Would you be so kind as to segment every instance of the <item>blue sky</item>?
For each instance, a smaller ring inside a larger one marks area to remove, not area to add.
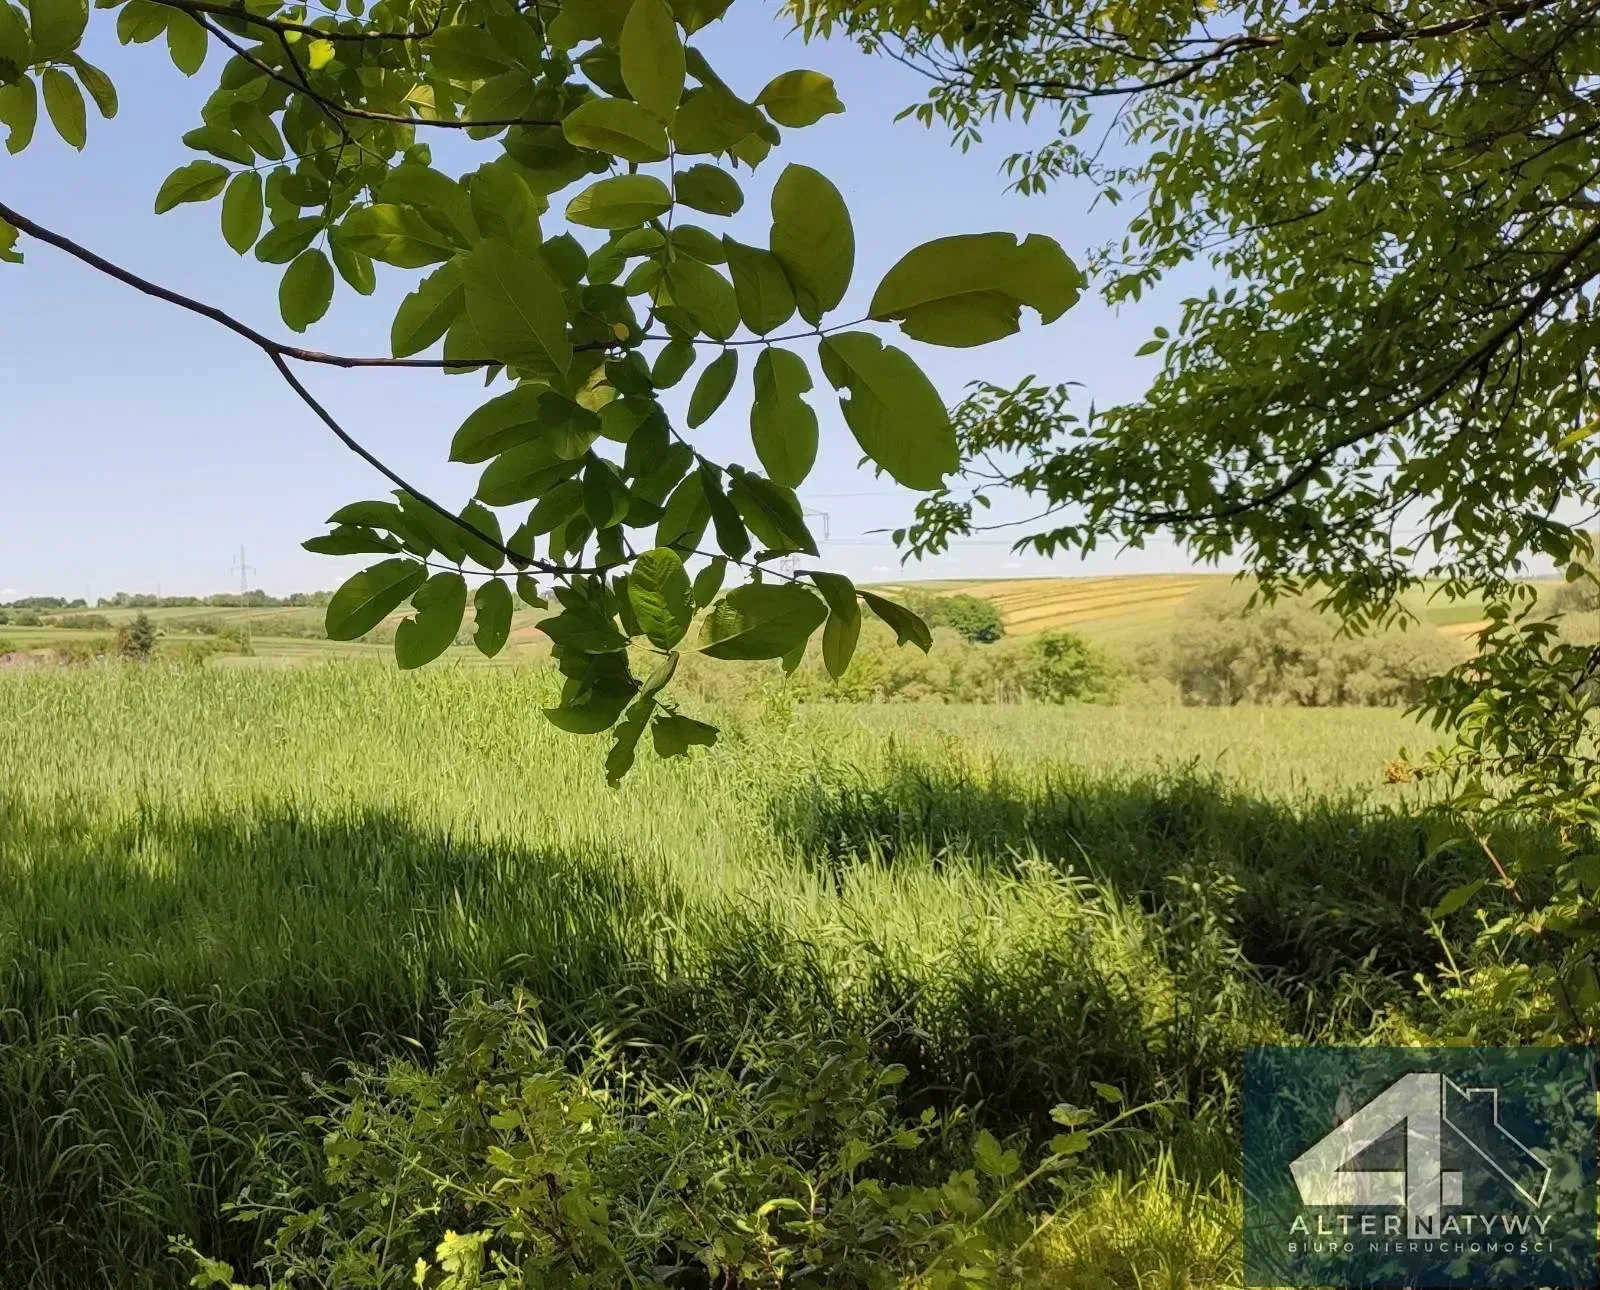
[[[244,546],[253,584],[278,592],[335,585],[350,569],[299,548],[346,501],[384,494],[384,482],[322,429],[255,349],[208,322],[138,294],[48,247],[28,242],[25,266],[0,266],[0,346],[5,380],[0,465],[0,600],[26,594],[105,595],[119,589],[199,594],[238,585],[231,566]],[[1008,152],[1044,137],[1049,125],[993,127],[982,146],[962,155],[942,132],[892,118],[922,92],[915,73],[839,41],[805,44],[765,5],[745,0],[696,41],[733,87],[751,97],[776,71],[809,66],[832,75],[848,112],[786,135],[783,144],[746,184],[746,212],[720,225],[751,242],[765,240],[766,192],[787,159],[814,165],[836,181],[851,206],[858,239],[857,277],[840,317],[860,317],[877,279],[905,249],[935,236],[995,229],[1052,234],[1074,255],[1118,231],[1118,213],[1088,210],[1093,193],[1067,185],[1042,198],[1008,194],[998,168]],[[122,108],[111,123],[91,116],[88,150],[74,153],[42,121],[34,143],[21,157],[0,156],[0,191],[15,208],[136,271],[287,337],[276,310],[277,268],[234,255],[219,237],[217,202],[151,214],[159,180],[192,156],[180,143],[215,77],[217,55],[190,81],[168,63],[163,45],[117,46],[110,12],[94,9],[85,54],[118,82]],[[1003,534],[905,569],[887,538],[869,535],[909,517],[913,496],[856,465],[859,454],[825,385],[815,400],[823,426],[823,452],[801,495],[808,508],[828,514],[827,564],[859,578],[1021,576],[1109,571],[1113,552],[1086,562],[1013,555]],[[934,349],[901,338],[952,402],[970,379],[1010,381],[1028,373],[1084,383],[1083,398],[1103,404],[1138,395],[1154,368],[1132,354],[1171,313],[1170,298],[1114,314],[1089,296],[1059,322],[977,351]],[[303,377],[357,437],[422,487],[459,506],[472,492],[477,471],[445,462],[450,435],[483,394],[480,380],[426,373],[308,370]],[[304,343],[346,353],[384,353],[394,307],[416,275],[380,267],[380,291],[369,301],[344,291]],[[737,394],[697,436],[712,456],[751,462],[746,371]],[[1117,569],[1162,570],[1187,565],[1169,542],[1117,561]],[[449,170],[449,148],[435,148],[436,163]]]

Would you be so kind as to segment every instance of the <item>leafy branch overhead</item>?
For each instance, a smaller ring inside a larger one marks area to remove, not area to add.
[[[765,244],[745,244],[706,224],[736,214],[782,136],[845,110],[828,76],[801,69],[743,88],[718,75],[691,41],[731,0],[576,0],[522,7],[508,0],[379,0],[321,14],[275,0],[112,0],[122,45],[162,42],[182,75],[220,66],[216,88],[183,143],[197,155],[155,186],[155,211],[215,201],[226,245],[278,270],[281,319],[295,333],[315,325],[340,291],[371,295],[382,272],[401,271],[411,283],[390,328],[391,360],[330,356],[275,340],[214,308],[139,278],[0,202],[0,259],[21,260],[21,235],[33,236],[145,292],[216,320],[265,352],[316,416],[395,484],[393,498],[343,506],[308,550],[378,558],[342,586],[327,607],[329,636],[353,640],[409,604],[394,641],[401,667],[426,665],[459,637],[471,606],[474,643],[488,656],[505,648],[516,600],[554,610],[541,620],[565,684],[550,720],[573,733],[613,732],[607,775],[624,775],[646,730],[663,757],[714,740],[715,730],[677,711],[669,686],[683,648],[719,659],[797,659],[820,630],[826,666],[838,676],[851,661],[863,605],[923,650],[932,640],[916,615],[831,573],[778,574],[772,560],[819,553],[796,494],[824,452],[858,452],[908,489],[937,490],[961,464],[955,430],[939,393],[911,355],[857,321],[833,321],[856,276],[856,240],[845,197],[819,170],[773,166]],[[1076,300],[1084,279],[1054,240],[992,233],[935,240],[908,252],[877,284],[866,319],[935,345],[976,346],[1016,332],[1024,308],[1050,323]],[[481,375],[490,391],[449,443],[449,458],[481,469],[474,496],[459,508],[433,501],[364,449],[293,376],[293,362],[420,366]],[[32,0],[26,11],[0,2],[0,116],[13,154],[30,144],[40,107],[66,143],[86,146],[86,96],[106,118],[118,110],[111,78],[78,56],[90,14],[83,0]],[[751,454],[760,471],[707,458],[690,435],[719,415],[741,383],[749,383]],[[833,390],[855,445],[829,445],[820,438],[816,371]],[[436,167],[428,138],[439,131],[479,152],[460,173]],[[687,381],[687,424],[674,426],[660,393]],[[729,565],[746,575],[724,590]]]

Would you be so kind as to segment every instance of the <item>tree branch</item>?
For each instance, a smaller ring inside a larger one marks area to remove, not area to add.
[[[442,13],[429,28],[396,32],[374,31],[353,32],[322,28],[299,22],[256,15],[240,6],[203,0],[152,0],[161,6],[185,11],[194,16],[207,15],[231,19],[257,27],[280,33],[296,33],[336,42],[378,42],[385,41],[414,42],[429,38],[439,29]]]
[[[407,482],[346,432],[288,368],[288,359],[341,367],[443,367],[468,365],[437,360],[365,359],[326,354],[283,344],[267,336],[221,310],[143,279],[31,220],[0,201],[0,217],[21,231],[60,249],[141,293],[163,300],[222,325],[264,351],[292,389],[343,444],[391,481],[435,512],[507,558],[518,569],[534,568],[561,576],[585,571],[579,567],[559,565],[518,554]]]
[[[348,118],[415,127],[419,126],[446,129],[499,128],[519,126],[561,126],[560,120],[532,118],[512,118],[488,120],[451,120],[386,113],[347,105],[320,93],[311,87],[308,79],[297,80],[284,74],[246,48],[210,18],[198,17],[197,21],[235,54],[252,65],[278,83],[308,98],[325,112]]]

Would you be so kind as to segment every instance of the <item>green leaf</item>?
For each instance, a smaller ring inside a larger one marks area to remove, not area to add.
[[[733,335],[739,325],[739,308],[732,284],[713,268],[693,258],[679,257],[666,267],[663,288],[670,303],[684,310],[703,333],[716,341],[725,341]]]
[[[626,674],[626,665],[617,653],[605,653],[596,658],[591,665],[589,678],[569,682],[560,707],[543,709],[544,714],[550,722],[568,733],[593,734],[610,728],[637,692]]]
[[[134,43],[146,43],[161,35],[166,29],[170,10],[147,0],[127,0],[118,16],[117,27],[118,40],[123,44]]]
[[[707,606],[715,599],[721,588],[726,574],[727,562],[725,557],[717,556],[710,559],[694,578],[692,589],[695,604],[700,607]]]
[[[895,631],[897,638],[897,645],[914,644],[926,654],[932,648],[932,636],[927,624],[914,612],[890,600],[871,592],[861,591],[860,596],[875,615]]]
[[[435,660],[453,643],[463,621],[467,599],[467,585],[461,574],[449,571],[435,574],[412,595],[415,616],[404,619],[396,628],[394,642],[396,660],[401,669],[413,669]]]
[[[708,420],[725,401],[736,379],[738,368],[738,355],[734,349],[724,349],[702,372],[697,381],[689,403],[686,420],[690,428],[696,428]]]
[[[166,27],[169,56],[176,67],[187,76],[192,76],[199,71],[205,60],[208,46],[208,32],[192,15],[180,10],[170,10],[167,15]]]
[[[674,175],[674,191],[679,202],[702,212],[726,217],[736,214],[743,206],[744,196],[735,178],[717,166],[702,162]]]
[[[489,506],[508,506],[543,496],[546,491],[575,475],[582,466],[582,458],[566,459],[558,455],[549,440],[542,439],[506,450],[490,462],[480,478],[477,496]]]
[[[449,457],[451,461],[474,463],[487,460],[520,445],[529,444],[542,439],[553,454],[563,457],[581,456],[583,449],[573,453],[559,451],[556,438],[543,434],[544,422],[543,397],[551,392],[539,382],[523,384],[481,406],[470,415],[454,436]]]
[[[696,547],[702,538],[711,519],[711,512],[700,473],[691,473],[679,482],[667,500],[656,533],[656,544],[660,547],[671,547],[686,552]]]
[[[672,206],[671,194],[663,182],[651,175],[634,174],[600,180],[579,193],[568,205],[566,215],[571,222],[587,227],[611,230],[635,227],[666,213]]]
[[[605,768],[608,786],[616,789],[634,763],[637,745],[657,706],[654,699],[641,694],[628,710],[626,716],[615,728],[613,742],[606,759]]]
[[[699,650],[710,657],[729,660],[756,660],[780,658],[806,641],[828,614],[825,603],[807,589],[795,583],[752,583],[732,590],[712,608],[703,625]]]
[[[1113,1104],[1121,1104],[1124,1100],[1124,1096],[1121,1090],[1113,1085],[1096,1081],[1091,1081],[1091,1085],[1099,1097],[1103,1100]]]
[[[456,527],[456,536],[466,556],[481,567],[491,570],[499,570],[505,562],[504,541],[498,517],[478,500],[467,502],[460,515],[463,524]]]
[[[678,154],[719,154],[733,151],[746,139],[769,126],[760,110],[735,96],[724,85],[703,85],[691,91],[683,100],[672,123],[672,136]]]
[[[35,62],[62,61],[77,48],[85,32],[88,16],[86,0],[29,0],[28,7],[34,58]]]
[[[539,223],[540,206],[528,185],[507,158],[479,168],[472,177],[470,187],[470,209],[481,236],[497,238],[525,251],[537,246],[541,239]]]
[[[69,54],[66,60],[73,68],[81,84],[94,102],[103,119],[113,119],[117,114],[119,105],[115,85],[107,74],[75,54]]]
[[[1019,244],[1009,233],[943,237],[914,248],[885,275],[873,297],[869,315],[880,321],[898,319],[907,335],[929,343],[962,347],[986,344],[1019,331],[1022,305],[1037,310],[1043,323],[1051,323],[1076,302],[1085,283],[1080,272],[1054,240],[1035,233]]]
[[[722,244],[732,278],[739,313],[746,327],[755,334],[764,336],[787,321],[795,313],[796,297],[783,266],[774,254],[763,249],[747,246],[725,237]]]
[[[351,210],[341,225],[341,237],[350,248],[381,262],[404,268],[418,268],[448,260],[459,250],[454,242],[428,222],[419,212],[408,206],[380,203]]]
[[[515,368],[520,372],[564,380],[572,359],[565,306],[560,289],[543,268],[498,239],[487,239],[467,257],[464,270],[467,315],[489,355]]]
[[[630,0],[563,0],[559,15],[550,23],[550,36],[552,44],[559,48],[568,48],[584,40],[600,39],[614,45],[619,40],[621,29],[630,8]]]
[[[839,305],[850,283],[855,251],[853,228],[846,206],[836,187],[816,170],[793,163],[786,168],[774,188],[771,199],[773,222],[769,243],[793,285],[802,317],[815,326],[826,312]]]
[[[13,155],[19,154],[31,142],[37,123],[38,96],[34,82],[26,76],[13,84],[0,86],[0,122],[8,126],[7,151]],[[7,7],[0,3],[0,11]]]
[[[800,396],[812,388],[812,379],[803,358],[789,350],[767,347],[758,355],[754,375],[755,395],[751,410],[751,430],[754,447],[768,476],[785,487],[796,488],[805,480],[815,461],[818,444],[818,424],[815,412]]]
[[[838,98],[831,78],[819,72],[807,70],[795,70],[778,75],[768,82],[755,100],[780,125],[799,128],[813,124],[827,114],[844,112],[844,106]]]
[[[0,263],[21,264],[25,258],[22,252],[15,248],[20,234],[19,230],[3,219],[0,219]]]
[[[325,39],[312,39],[306,48],[306,63],[311,71],[321,71],[336,59],[337,50],[333,42]]]
[[[424,545],[440,554],[453,563],[461,563],[466,557],[463,529],[448,512],[443,513],[414,494],[402,489],[395,492],[406,526],[411,533],[421,538]]]
[[[249,170],[239,172],[228,185],[221,207],[221,226],[224,239],[237,254],[243,255],[254,245],[260,233],[264,217],[262,182],[259,172]]]
[[[692,34],[719,18],[730,6],[731,0],[672,0],[672,8],[678,21],[688,33]]]
[[[1461,909],[1486,885],[1486,879],[1478,878],[1458,886],[1449,891],[1428,913],[1430,920],[1438,922]]]
[[[660,547],[645,553],[635,562],[628,581],[628,597],[640,627],[651,643],[661,649],[672,649],[681,641],[692,621],[695,603],[690,582],[679,554],[668,548]]]
[[[702,461],[698,471],[720,550],[732,560],[742,560],[750,550],[749,535],[737,509],[724,491],[718,469],[710,462]]]
[[[388,553],[400,550],[400,543],[395,539],[376,533],[372,529],[341,524],[328,534],[312,538],[302,543],[303,548],[312,553],[337,556],[372,553]]]
[[[1051,1153],[1057,1156],[1072,1156],[1080,1154],[1088,1148],[1091,1142],[1090,1135],[1082,1130],[1069,1133],[1056,1135],[1051,1138],[1049,1145]]]
[[[589,600],[565,606],[560,614],[543,619],[537,625],[556,645],[588,653],[620,652],[626,649],[628,639],[605,612]]]
[[[852,618],[841,618],[830,612],[824,628],[823,639],[823,658],[825,667],[831,677],[837,680],[843,677],[851,661],[858,642],[861,629],[861,619],[859,612]]]
[[[686,254],[708,265],[719,265],[726,262],[727,255],[721,240],[707,230],[696,225],[680,224],[671,231],[670,240],[674,255]]]
[[[684,340],[672,340],[667,343],[657,355],[651,370],[651,378],[654,385],[660,389],[670,388],[678,383],[693,365],[695,358],[695,348],[692,342]]]
[[[574,146],[600,152],[634,162],[647,163],[663,161],[669,154],[666,127],[658,117],[636,103],[626,99],[596,98],[582,103],[563,119],[563,134]],[[636,6],[660,2],[660,0],[636,0]]]
[[[239,102],[230,109],[229,119],[232,126],[257,154],[269,160],[282,160],[286,154],[284,142],[274,122],[258,102]]]
[[[866,455],[906,488],[931,491],[960,466],[955,432],[939,393],[909,355],[865,332],[846,332],[826,337],[820,345],[824,368],[837,386],[849,391],[849,399],[840,398],[846,421]]]
[[[457,247],[471,247],[480,236],[473,213],[469,192],[462,184],[427,165],[408,162],[389,172],[378,191],[381,203],[411,209],[425,217],[424,222]]]
[[[325,629],[329,639],[339,641],[355,640],[369,632],[411,595],[427,578],[426,567],[414,560],[397,558],[383,561],[358,573],[344,583],[329,600],[325,617]]]
[[[331,263],[321,250],[307,250],[291,263],[280,283],[279,296],[280,311],[284,321],[293,331],[302,332],[325,315],[331,301],[334,288],[334,277]]]
[[[1016,1173],[1021,1164],[1017,1151],[1004,1149],[991,1132],[982,1129],[974,1141],[974,1162],[982,1173],[994,1178],[1004,1178]]]
[[[272,228],[258,242],[255,249],[255,258],[264,263],[288,263],[308,248],[324,229],[322,220],[312,217],[289,220]],[[270,187],[267,195],[270,202]]]
[[[779,553],[800,552],[818,555],[816,545],[804,522],[802,508],[792,491],[735,466],[730,468],[732,481],[729,490],[729,496],[740,516],[765,549]]]
[[[659,757],[668,758],[684,755],[691,746],[714,746],[719,732],[716,727],[677,714],[656,716],[652,724],[652,737],[655,750]]]
[[[809,570],[807,574],[822,594],[832,615],[843,620],[860,619],[860,610],[856,590],[850,579],[842,574],[818,570]]]
[[[26,80],[25,71],[35,60],[32,41],[29,34],[28,25],[21,12],[11,5],[0,0],[0,83],[21,83]]]
[[[409,356],[428,348],[444,336],[465,307],[465,292],[460,259],[452,259],[423,279],[401,302],[391,328],[391,350],[395,357]],[[453,456],[451,460],[470,460]]]
[[[373,262],[367,257],[345,246],[334,236],[330,241],[330,253],[336,270],[345,282],[360,294],[371,295],[376,287],[376,276]]]
[[[524,573],[517,576],[517,595],[525,603],[531,607],[538,608],[544,608],[548,605],[546,599],[540,594],[537,584],[530,575]]]
[[[158,214],[164,213],[183,203],[207,201],[221,193],[229,178],[229,170],[214,161],[195,161],[178,168],[163,181],[155,200],[154,211]]]
[[[218,126],[204,126],[183,134],[183,141],[186,146],[198,151],[204,151],[223,160],[246,166],[254,164],[254,153],[241,137],[232,131]]]
[[[86,106],[83,95],[76,82],[66,73],[52,66],[43,71],[41,81],[44,103],[52,124],[62,139],[75,149],[82,150],[86,143]]]
[[[685,53],[672,10],[665,0],[633,0],[620,34],[621,74],[629,92],[637,102],[663,122],[670,122],[676,111],[685,86]]]
[[[494,657],[503,649],[508,640],[515,606],[511,592],[504,581],[495,577],[481,584],[474,595],[475,623],[474,644],[485,657]]]

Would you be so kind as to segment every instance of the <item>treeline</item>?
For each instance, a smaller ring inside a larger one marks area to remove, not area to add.
[[[111,597],[100,597],[95,608],[130,608],[139,609],[162,608],[275,608],[324,606],[331,597],[332,591],[295,592],[285,597],[276,597],[258,589],[242,593],[220,593],[202,597],[188,596],[161,596],[118,592]],[[85,606],[81,600],[76,605]]]

